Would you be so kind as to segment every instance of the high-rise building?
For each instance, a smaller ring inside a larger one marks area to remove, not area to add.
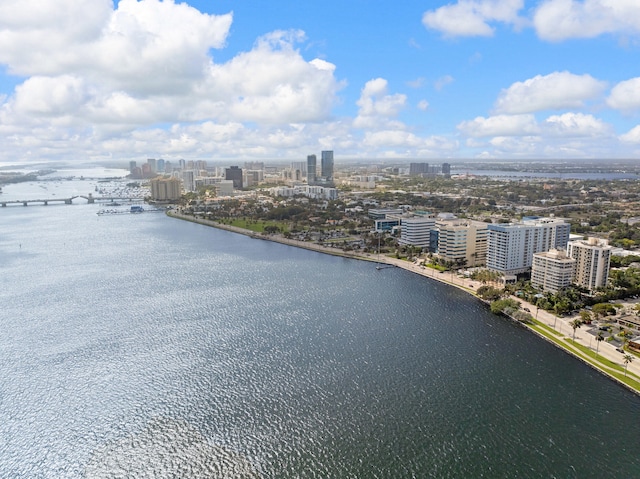
[[[291,169],[294,173],[296,170],[300,171],[300,172],[302,176],[306,176],[307,172],[307,163],[303,161],[299,161],[301,162],[291,162]]]
[[[192,192],[196,190],[196,184],[195,182],[196,178],[196,174],[194,170],[183,170],[181,173],[182,180],[184,189],[189,192]]]
[[[451,167],[449,163],[443,163],[441,167],[441,171],[442,175],[446,177],[450,177],[451,173]]]
[[[431,231],[435,228],[435,218],[423,215],[415,215],[417,216],[408,217],[400,216],[400,224],[401,230],[399,244],[404,245],[409,245],[418,246],[425,249],[429,247]],[[396,218],[396,216],[392,216],[391,218]]]
[[[315,185],[316,181],[317,169],[317,160],[316,155],[307,155],[307,181],[308,185]]]
[[[151,180],[150,181],[151,199],[157,201],[175,201],[181,198],[182,182],[177,178],[165,178],[159,177]]]
[[[165,173],[165,160],[163,159],[158,159],[157,164],[157,172],[161,173]]]
[[[411,176],[415,176],[419,175],[426,174],[429,172],[429,163],[421,162],[423,163],[410,163],[409,173]]]
[[[242,169],[237,166],[233,166],[225,169],[225,180],[233,180],[233,185],[235,189],[241,189],[243,186],[243,176]]]
[[[591,237],[586,240],[580,240],[572,241],[567,244],[567,255],[576,261],[574,283],[590,290],[606,286],[608,278],[610,266],[610,260],[612,247],[608,244],[606,240]]]
[[[438,221],[436,225],[438,232],[437,254],[446,261],[459,262],[468,267],[473,267],[485,264],[487,255],[488,237],[488,224],[482,222],[460,219]]]
[[[129,170],[131,175],[134,175],[135,170],[137,165],[136,162],[137,161],[130,161],[129,164]]]
[[[571,284],[573,280],[574,272],[576,261],[566,255],[564,251],[552,249],[547,252],[534,253],[533,258],[531,276],[531,282],[532,286],[554,293]]]
[[[321,176],[324,182],[330,183],[333,181],[334,161],[333,151],[321,151]]]
[[[146,160],[149,166],[151,174],[153,174],[155,175],[157,171],[156,159],[150,158]]]
[[[488,225],[489,233],[488,237],[487,264],[488,268],[502,273],[506,275],[513,275],[530,271],[534,253],[550,251],[551,248],[564,249],[568,243],[570,225],[559,219],[531,217],[523,219],[522,223],[494,224]]]

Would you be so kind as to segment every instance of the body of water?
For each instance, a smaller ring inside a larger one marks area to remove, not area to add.
[[[604,180],[608,181],[619,180],[639,180],[640,178],[635,172],[541,172],[519,171],[509,171],[482,169],[483,170],[459,168],[451,171],[453,175],[462,175],[485,176],[500,179],[509,179],[523,181],[530,179],[551,179],[574,180]]]
[[[5,478],[389,478],[640,478],[639,398],[515,324],[491,314],[479,301],[456,289],[398,269],[377,270],[369,263],[339,258],[254,239],[150,213],[97,216],[100,205],[12,206],[0,209],[0,477]],[[9,185],[7,194],[26,194],[29,185]]]

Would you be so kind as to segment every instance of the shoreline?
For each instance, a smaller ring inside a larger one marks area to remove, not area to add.
[[[167,209],[166,215],[174,218],[220,229],[258,239],[265,240],[335,256],[383,264],[401,268],[405,270],[460,289],[487,305],[489,304],[476,295],[476,291],[483,283],[465,278],[460,278],[453,274],[442,272],[400,259],[363,253],[351,253],[338,249],[307,242],[285,238],[280,235],[270,234],[266,235],[234,226],[222,224],[214,221],[181,214]],[[535,327],[505,315],[509,319],[524,327],[531,332],[577,359],[640,397],[640,388],[636,388],[613,375],[613,369],[602,364],[597,364],[575,345],[577,341],[589,339],[589,350],[591,338],[584,336],[590,334],[585,331],[572,331],[571,335],[575,334],[575,340],[573,345],[567,341],[567,336],[562,332],[563,327],[571,329],[565,321],[519,298],[513,297],[526,308],[536,308],[535,321],[541,324],[540,328],[546,327],[558,335],[555,340],[547,336]],[[620,358],[619,353],[610,345],[604,343],[598,352],[600,357],[617,364]],[[635,365],[631,362],[627,367],[628,373],[636,376],[635,380],[640,377],[640,364]],[[559,331],[554,328],[559,319]],[[613,353],[607,349],[613,349]]]

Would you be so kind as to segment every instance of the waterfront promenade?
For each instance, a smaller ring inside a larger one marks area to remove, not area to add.
[[[347,252],[335,247],[330,247],[314,243],[286,238],[282,235],[272,234],[267,235],[205,219],[182,214],[172,210],[167,210],[168,216],[205,225],[256,238],[280,243],[327,254],[372,262],[401,268],[414,273],[461,289],[475,296],[477,290],[483,283],[459,276],[451,272],[443,272],[408,261],[383,255],[367,253]],[[521,324],[548,341],[615,380],[621,382],[611,374],[613,370],[604,364],[594,364],[592,355],[588,355],[573,343],[574,331],[569,324],[580,315],[560,317],[541,309],[519,298],[513,298],[520,303],[522,308],[528,308],[534,318],[555,332],[555,341],[525,323]],[[583,325],[575,331],[575,343],[591,350],[594,354],[598,347],[598,357],[602,358],[624,367],[623,354],[616,350],[614,346],[602,340],[598,346],[594,336],[589,331],[593,326]],[[627,374],[637,380],[640,380],[640,360],[635,360],[627,365]],[[640,390],[623,385],[640,395]]]

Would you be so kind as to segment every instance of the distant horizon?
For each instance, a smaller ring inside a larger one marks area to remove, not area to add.
[[[596,168],[600,170],[615,169],[623,167],[631,167],[640,171],[640,162],[636,159],[622,159],[608,160],[605,164],[602,159],[554,159],[546,158],[526,160],[500,159],[487,160],[483,159],[458,159],[390,158],[386,159],[374,158],[340,158],[337,154],[334,158],[336,166],[363,165],[407,166],[411,163],[426,163],[437,165],[448,163],[455,169],[460,166],[515,166],[519,167],[528,166],[532,169],[537,165],[546,167],[553,166],[576,168]],[[129,161],[136,161],[137,165],[145,163],[151,156],[135,160],[81,161],[36,161],[27,163],[23,162],[10,162],[0,161],[0,171],[13,169],[57,169],[77,169],[98,167],[129,170]],[[275,159],[217,159],[185,158],[171,159],[158,157],[157,159],[164,159],[176,164],[180,159],[206,162],[208,166],[238,166],[242,168],[245,162],[253,162],[262,163],[266,166],[287,166],[291,163],[303,161],[307,158]]]

